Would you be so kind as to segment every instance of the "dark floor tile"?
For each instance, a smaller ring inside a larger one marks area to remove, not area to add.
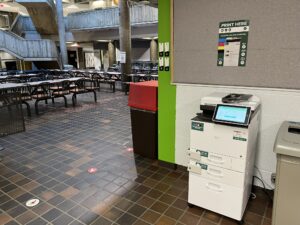
[[[238,225],[240,224],[236,221],[230,218],[224,217],[223,217],[221,221],[220,225]]]
[[[199,223],[199,225],[215,225],[217,224],[213,222],[204,218],[202,218]]]
[[[61,215],[53,221],[52,222],[53,225],[60,225],[67,224],[71,223],[74,219],[71,217],[65,214],[63,214]]]
[[[41,215],[50,210],[54,207],[52,206],[47,203],[41,203],[36,206],[32,208],[32,211],[39,215]]]
[[[84,208],[78,205],[75,206],[67,212],[69,215],[75,218],[79,218],[79,217],[87,212],[88,211]]]
[[[169,207],[165,213],[166,216],[167,214],[167,216],[176,220],[177,220],[181,217],[184,212],[183,210],[178,209],[174,207]]]
[[[6,225],[18,225],[20,224],[15,221],[11,221],[5,224]]]
[[[85,224],[90,224],[94,222],[98,217],[99,219],[99,215],[96,214],[92,212],[89,212],[85,213],[77,219],[80,221]]]
[[[62,202],[58,205],[57,204],[57,208],[58,208],[63,211],[66,212],[68,211],[76,205],[75,203],[69,200],[66,200]]]
[[[124,212],[114,207],[112,208],[106,212],[103,216],[106,218],[107,218],[112,221],[116,221]]]
[[[59,195],[58,195],[54,197],[49,200],[48,203],[52,205],[56,206],[61,203],[65,200],[65,198]]]
[[[159,198],[159,202],[160,201],[167,204],[171,205],[175,200],[174,196],[168,195],[169,194],[164,194]]]
[[[37,215],[31,211],[28,211],[26,212],[21,215],[17,217],[14,218],[21,224],[25,224],[37,218],[39,216]]]
[[[158,199],[163,193],[157,190],[153,189],[151,190],[147,193],[147,196],[155,199]]]
[[[7,211],[8,214],[14,218],[20,215],[26,211],[28,210],[28,209],[21,205],[18,205],[18,206]]]
[[[148,209],[141,217],[141,218],[151,224],[154,224],[158,219],[158,218],[162,215],[154,211]]]
[[[156,202],[149,208],[152,210],[162,214],[165,212],[168,207],[168,205],[164,203],[160,202]]]
[[[124,225],[132,225],[137,219],[137,218],[127,213],[123,214],[117,221],[117,224]]]
[[[4,195],[0,197],[0,205],[2,202],[2,204],[12,199],[8,196],[6,195]]]
[[[160,219],[154,224],[159,225],[174,225],[176,224],[176,220],[170,218],[166,216],[161,216],[163,217],[158,218]]]
[[[271,225],[272,224],[272,220],[267,218],[264,218],[262,225]]]
[[[42,216],[45,220],[50,221],[52,221],[58,217],[63,213],[57,209],[54,208],[42,215]]]
[[[141,220],[136,220],[138,221],[135,221],[133,225],[150,225],[150,224],[146,222]]]
[[[13,190],[17,188],[17,186],[13,184],[10,184],[0,189],[2,190],[2,191],[6,193]]]
[[[145,194],[151,189],[149,187],[142,185],[140,185],[133,190],[141,194]]]
[[[127,211],[134,203],[126,199],[123,199],[119,201],[116,205],[116,207],[124,211]]]
[[[139,204],[143,206],[148,208],[154,204],[155,200],[155,199],[150,198],[146,196],[144,196],[140,198],[137,202]]]
[[[78,221],[74,221],[69,224],[70,225],[84,225],[82,222]]]
[[[29,193],[26,193],[16,198],[16,200],[22,203],[24,203],[29,200],[35,197],[33,196],[35,195],[33,195]]]
[[[221,217],[221,215],[210,211],[205,211],[204,215],[203,217],[208,220],[212,222],[217,223],[220,221]],[[200,215],[201,217],[202,212]]]
[[[182,210],[184,210],[188,208],[188,206],[187,201],[180,199],[178,199],[173,203],[172,207],[173,206]]]
[[[262,216],[255,214],[251,212],[247,211],[244,216],[244,218],[245,222],[250,224],[253,225],[260,225],[262,221],[263,217],[262,219]]]
[[[19,205],[19,203],[13,200],[10,200],[5,203],[1,205],[0,204],[0,209],[4,210],[2,211],[7,211],[14,208]]]
[[[112,222],[103,217],[100,217],[94,221],[91,225],[111,225],[112,223]]]
[[[28,223],[27,225],[46,225],[48,222],[40,218],[38,218]]]
[[[132,206],[127,212],[137,217],[139,217],[145,212],[146,208],[136,204]]]
[[[194,225],[198,223],[200,219],[201,218],[197,216],[190,213],[186,213],[180,218],[180,222],[181,222],[187,225]]]

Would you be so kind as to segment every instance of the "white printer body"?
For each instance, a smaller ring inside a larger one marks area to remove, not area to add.
[[[190,145],[188,152],[189,162],[188,166],[189,174],[188,204],[195,205],[215,212],[237,220],[242,220],[243,216],[251,191],[258,131],[260,118],[260,99],[254,96],[247,95],[246,100],[236,100],[224,101],[224,97],[229,95],[225,93],[215,93],[210,96],[202,98],[200,108],[203,112],[191,120]]]

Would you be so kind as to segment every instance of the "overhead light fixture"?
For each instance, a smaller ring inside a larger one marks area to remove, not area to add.
[[[102,39],[104,40],[96,40],[99,42],[110,42],[112,40],[108,40]]]
[[[81,46],[77,43],[75,43],[70,46],[72,47],[79,47]]]
[[[157,38],[159,37],[145,37],[141,39],[148,40],[159,39]]]

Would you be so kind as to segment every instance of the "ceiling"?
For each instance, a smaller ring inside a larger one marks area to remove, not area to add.
[[[102,8],[117,7],[117,4],[118,0],[95,0],[97,1],[91,0],[63,0],[64,12],[65,16],[71,13],[82,11],[91,10],[99,8]],[[19,13],[22,15],[28,15],[26,8],[19,4],[14,1],[16,0],[0,0],[0,14],[2,12],[1,11],[6,12],[10,12]],[[145,4],[157,7],[158,3],[158,0],[129,0],[134,4]]]

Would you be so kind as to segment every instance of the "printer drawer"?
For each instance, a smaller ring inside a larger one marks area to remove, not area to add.
[[[192,204],[215,212],[237,220],[241,220],[247,203],[248,196],[245,196],[243,188],[239,188],[224,184],[219,183],[202,177],[196,174],[189,174],[189,181],[188,202]]]
[[[213,165],[224,168],[241,172],[244,172],[246,164],[245,160],[243,159],[238,159],[218,154],[193,148],[192,148],[187,151],[187,154],[189,158],[189,159],[193,159],[198,161],[204,164]]]
[[[194,160],[190,160],[188,166],[188,172],[197,174],[202,177],[205,178],[225,184],[241,188],[244,187],[244,183],[245,173],[238,172],[211,165],[205,164],[199,161]]]

